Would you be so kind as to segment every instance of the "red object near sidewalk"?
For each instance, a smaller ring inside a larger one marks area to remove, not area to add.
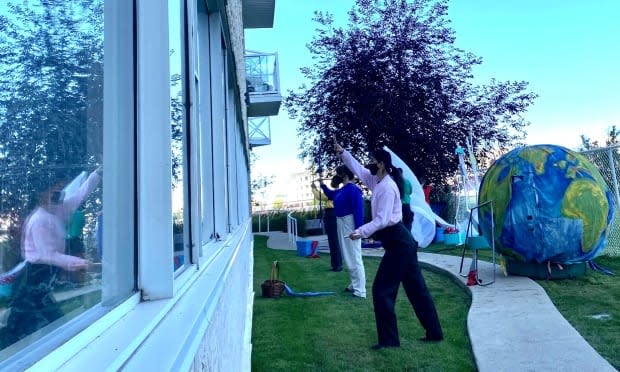
[[[308,258],[320,258],[320,256],[318,253],[318,241],[314,240],[313,240],[311,244],[311,252]]]
[[[468,273],[467,282],[467,286],[473,286],[478,284],[477,279],[477,271],[473,270]]]

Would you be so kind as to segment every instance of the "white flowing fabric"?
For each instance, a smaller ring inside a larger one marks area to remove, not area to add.
[[[403,169],[403,177],[409,180],[412,185],[412,193],[410,206],[414,216],[411,233],[414,238],[418,243],[419,247],[424,248],[428,246],[434,238],[436,233],[436,222],[443,226],[453,226],[434,213],[425,199],[423,190],[417,178],[408,166],[392,151],[385,145],[384,150],[388,151],[391,155],[392,165]]]
[[[86,171],[82,171],[79,175],[75,177],[72,181],[63,188],[63,197],[67,197],[74,194],[84,182],[88,177],[88,173]]]

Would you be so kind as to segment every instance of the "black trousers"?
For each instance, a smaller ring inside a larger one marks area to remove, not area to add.
[[[53,322],[63,316],[63,313],[52,294],[57,274],[59,269],[53,266],[42,264],[35,264],[27,263],[21,278],[17,279],[15,291],[13,298],[9,305],[11,310],[7,322],[2,340],[2,347],[6,347],[24,337]]]
[[[381,241],[385,251],[377,272],[372,289],[376,323],[379,344],[387,346],[400,346],[395,309],[395,302],[401,281],[406,294],[418,319],[426,332],[426,337],[433,339],[443,339],[443,334],[436,309],[421,272],[417,257],[417,243],[402,223],[378,230],[377,235]]]
[[[337,233],[337,220],[335,212],[333,208],[325,208],[323,218],[325,230],[327,236],[330,253],[331,264],[332,270],[342,270],[342,257],[341,250]]]
[[[413,219],[414,216],[409,203],[404,203],[406,204],[402,204],[402,221],[408,231],[411,231],[412,227]]]

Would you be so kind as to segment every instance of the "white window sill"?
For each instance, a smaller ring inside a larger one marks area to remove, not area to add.
[[[104,370],[187,370],[191,363],[213,312],[224,289],[224,283],[231,266],[236,261],[232,258],[244,248],[244,238],[248,231],[240,231],[222,243],[217,252],[209,258],[207,265],[203,264],[199,273],[194,264],[189,267],[175,279],[175,298],[152,301],[140,301],[140,295],[137,293],[76,336],[32,366],[29,370],[38,371],[63,370],[64,371]]]

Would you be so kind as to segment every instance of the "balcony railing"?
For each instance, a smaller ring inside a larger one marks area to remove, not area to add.
[[[245,59],[247,91],[249,95],[248,116],[252,117],[277,115],[282,100],[280,88],[278,62],[277,53],[266,53],[246,51]]]
[[[270,122],[269,117],[250,117],[248,121],[249,129],[249,142],[251,146],[271,145],[270,128]]]

